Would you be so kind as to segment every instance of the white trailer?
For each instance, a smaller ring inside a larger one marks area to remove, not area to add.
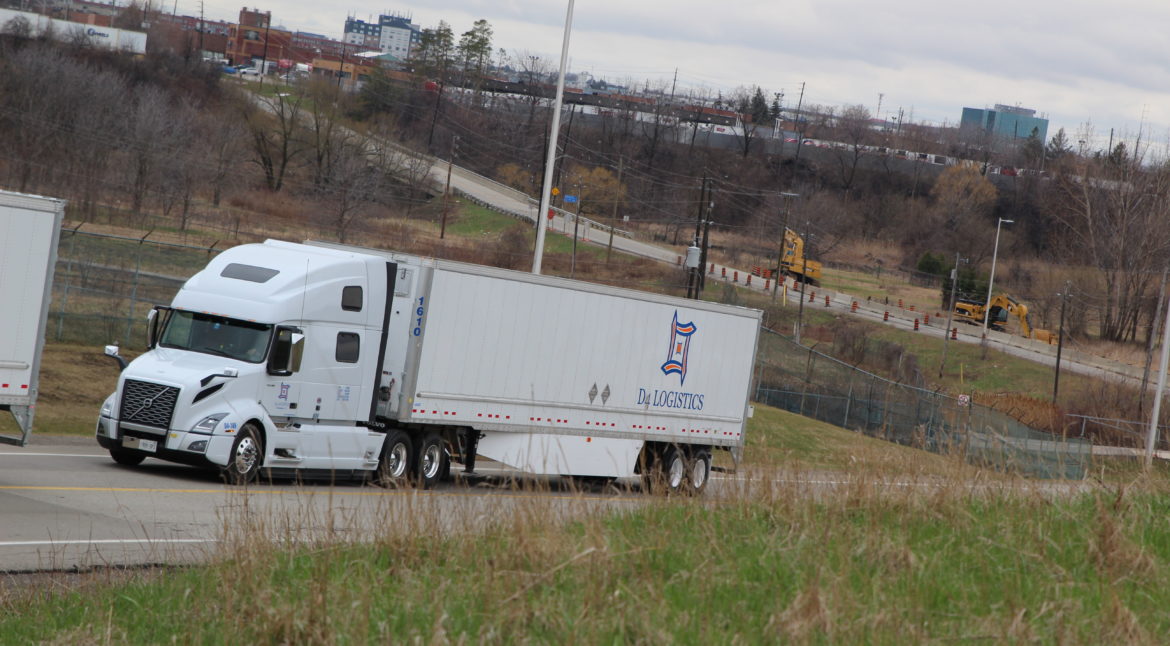
[[[26,445],[32,429],[38,390],[38,378],[44,342],[60,229],[66,202],[52,198],[0,191],[0,410],[8,410],[18,423],[19,435],[0,435],[0,443]]]
[[[147,457],[218,466],[230,481],[247,482],[261,472],[373,476],[385,484],[413,481],[429,486],[443,477],[452,457],[473,473],[477,454],[530,473],[610,478],[659,475],[670,489],[702,490],[708,479],[713,449],[742,450],[760,311],[398,253],[322,243],[299,244],[271,241],[226,250],[184,285],[170,306],[154,309],[150,349],[126,368],[100,415],[96,437],[120,464],[137,464]]]

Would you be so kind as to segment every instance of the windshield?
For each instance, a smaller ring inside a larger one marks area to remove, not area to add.
[[[202,313],[173,310],[160,340],[160,346],[181,349],[226,357],[252,363],[261,363],[266,357],[273,326]]]

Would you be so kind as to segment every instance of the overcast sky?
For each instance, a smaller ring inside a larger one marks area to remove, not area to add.
[[[875,114],[881,93],[880,117],[896,115],[899,109],[916,121],[957,124],[963,107],[990,107],[997,103],[1032,108],[1050,120],[1049,137],[1062,126],[1073,143],[1082,137],[1086,124],[1092,124],[1091,141],[1104,148],[1113,127],[1116,139],[1134,140],[1140,132],[1156,156],[1165,156],[1170,134],[1170,3],[1163,0],[1054,0],[965,2],[916,0],[866,2],[859,0],[741,0],[725,3],[690,0],[576,0],[570,48],[570,71],[587,71],[606,80],[669,83],[677,71],[679,85],[729,93],[739,86],[761,86],[770,96],[783,90],[785,107],[794,106],[803,81],[806,102],[835,105],[862,104]],[[272,11],[274,25],[340,37],[347,14],[371,22],[381,13],[405,14],[426,29],[445,19],[457,36],[482,17],[494,28],[493,45],[512,54],[541,55],[555,65],[559,60],[567,0],[444,0],[400,2],[383,5],[354,1],[284,0],[258,9]],[[242,4],[226,0],[205,0],[206,17],[234,21]],[[180,0],[179,11],[198,15],[195,0]]]

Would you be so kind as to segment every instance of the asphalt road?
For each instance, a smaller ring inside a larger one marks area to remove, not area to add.
[[[216,472],[149,459],[138,467],[120,467],[90,438],[41,437],[27,447],[0,447],[0,572],[63,570],[109,565],[136,565],[198,561],[230,546],[248,532],[286,543],[309,543],[323,539],[360,541],[395,531],[447,532],[475,528],[521,509],[542,508],[554,518],[566,518],[643,503],[649,498],[634,490],[584,485],[558,479],[526,478],[512,481],[502,467],[480,469],[488,477],[474,485],[446,482],[429,491],[389,490],[354,481],[297,483],[287,480],[241,487],[224,485]]]
[[[640,492],[634,482],[592,486],[558,478],[508,477],[516,474],[500,466],[479,469],[488,477],[477,483],[444,483],[430,491],[388,490],[356,482],[264,482],[244,488],[224,485],[214,472],[150,459],[137,467],[120,467],[89,437],[39,437],[28,447],[0,447],[0,573],[82,570],[104,566],[199,563],[236,546],[244,539],[259,537],[281,544],[347,541],[364,542],[394,533],[433,534],[473,530],[512,518],[538,517],[561,521],[653,503],[661,499]],[[935,488],[955,485],[938,479],[863,478],[840,473],[772,471],[734,474],[714,473],[703,499],[712,503],[768,488],[785,496],[818,496],[863,485],[867,492],[882,491],[904,496],[908,490],[930,495]],[[998,491],[1006,487],[1043,495],[1062,495],[1090,488],[1091,484],[1013,480],[963,484],[964,491]]]

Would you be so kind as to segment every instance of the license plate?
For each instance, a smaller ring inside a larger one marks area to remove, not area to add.
[[[136,449],[152,453],[157,451],[157,441],[155,440],[144,439],[133,437],[124,437],[122,442],[124,447],[127,448]]]

